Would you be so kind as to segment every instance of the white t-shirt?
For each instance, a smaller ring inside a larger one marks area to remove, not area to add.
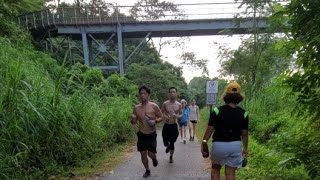
[[[197,121],[198,120],[198,116],[199,108],[196,104],[195,106],[190,105],[189,107],[190,111],[189,114],[189,118],[191,121],[195,121],[193,120]]]

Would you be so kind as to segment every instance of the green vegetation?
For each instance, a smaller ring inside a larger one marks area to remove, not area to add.
[[[319,44],[317,26],[319,19],[319,2],[294,0],[285,7],[277,4],[272,7],[273,16],[269,20],[272,31],[280,28],[285,34],[274,36],[267,34],[255,34],[242,44],[236,51],[223,50],[220,56],[224,57],[220,72],[226,76],[230,76],[237,80],[242,86],[245,99],[242,105],[249,113],[250,120],[249,131],[250,135],[249,152],[249,163],[247,167],[238,171],[239,179],[320,179],[319,134],[319,110],[318,106],[319,92],[318,74],[320,69],[318,51]],[[202,114],[203,120],[199,125],[198,135],[202,137],[205,130],[208,116],[208,109],[203,109]],[[254,7],[260,9],[267,6],[254,0]]]
[[[137,87],[145,83],[152,89],[152,99],[160,104],[166,99],[168,86],[176,86],[181,97],[187,100],[196,99],[201,108],[205,106],[205,81],[211,79],[206,76],[208,70],[205,59],[198,60],[193,52],[185,52],[180,57],[183,64],[203,70],[204,77],[196,77],[187,85],[182,75],[182,69],[162,60],[160,54],[161,46],[159,50],[150,42],[125,65],[126,76],[123,77],[113,73],[105,74],[99,69],[93,69],[83,65],[82,53],[75,53],[73,57],[69,57],[68,48],[63,48],[52,58],[47,54],[35,50],[40,48],[39,44],[32,44],[31,37],[15,24],[17,13],[27,13],[45,7],[45,2],[53,2],[38,0],[13,1],[3,0],[0,9],[0,162],[0,179],[45,179],[49,177],[88,176],[108,170],[120,159],[114,160],[115,152],[124,151],[133,141],[135,129],[128,120],[136,100]],[[223,103],[220,98],[227,83],[226,78],[236,79],[241,85],[245,100],[241,105],[249,112],[250,124],[249,163],[247,167],[238,171],[238,179],[320,179],[320,173],[319,96],[320,85],[319,81],[320,65],[319,61],[320,33],[319,29],[320,19],[320,2],[312,0],[293,0],[286,7],[266,1],[242,1],[242,5],[248,5],[248,11],[253,10],[255,19],[266,12],[273,15],[269,18],[270,32],[260,34],[255,26],[252,30],[253,35],[242,42],[238,50],[221,50],[221,78],[213,78],[219,81],[219,105]],[[170,12],[176,16],[181,16],[179,9],[171,3],[147,0],[139,0],[136,5],[145,4],[144,9],[131,8],[132,19],[145,11],[151,20],[163,17],[164,12]],[[209,113],[206,107],[201,110],[202,119],[198,126],[197,137],[202,137],[207,124]],[[124,46],[127,52],[132,52],[142,39],[125,39]],[[87,4],[81,0],[76,0],[76,6],[102,5],[107,6],[103,1],[93,1]],[[97,59],[96,63],[111,63],[117,52],[115,48],[110,53],[111,57]],[[157,5],[156,14],[151,11],[153,5]],[[81,46],[80,42],[73,42],[72,47]],[[61,7],[74,6],[62,2]],[[60,44],[58,37],[52,45]],[[285,33],[275,35],[280,30]],[[163,42],[162,45],[169,44],[173,42]],[[105,161],[113,162],[105,165]]]
[[[134,130],[127,120],[131,113],[137,87],[131,84],[124,78],[117,75],[110,76],[105,81],[100,70],[90,69],[82,65],[75,66],[70,69],[58,66],[56,62],[45,54],[34,51],[27,47],[15,47],[6,39],[0,38],[0,63],[1,67],[0,76],[1,89],[0,98],[0,123],[1,127],[0,164],[0,179],[27,178],[35,179],[47,177],[52,174],[61,173],[64,168],[76,166],[83,160],[88,159],[95,153],[104,151],[117,144],[131,140]]]

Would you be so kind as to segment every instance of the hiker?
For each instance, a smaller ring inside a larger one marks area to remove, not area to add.
[[[146,170],[146,171],[143,175],[144,178],[151,176],[150,169],[148,163],[148,155],[151,159],[154,167],[158,166],[158,161],[156,157],[157,138],[156,129],[156,123],[162,122],[162,113],[158,105],[154,103],[149,100],[150,93],[150,89],[144,85],[139,88],[139,95],[140,103],[135,106],[132,113],[131,118],[131,123],[134,124],[138,123],[138,127],[139,131],[137,133],[138,140],[137,141],[137,149],[141,154],[141,160]]]
[[[165,101],[162,106],[162,111],[164,119],[164,125],[162,130],[162,134],[164,146],[166,146],[166,148],[165,152],[168,153],[170,152],[170,157],[168,162],[173,163],[173,159],[174,149],[175,149],[174,144],[178,138],[179,134],[177,123],[177,119],[182,117],[182,108],[181,104],[177,101],[176,102],[177,93],[177,89],[174,87],[170,87],[169,90],[169,100]]]
[[[183,114],[182,118],[180,118],[179,127],[180,129],[180,133],[181,139],[184,144],[186,144],[186,131],[187,125],[189,121],[189,107],[187,105],[187,101],[183,99],[182,98],[181,102]]]
[[[207,142],[212,134],[213,140],[211,150],[212,169],[211,172],[211,180],[220,180],[220,170],[222,166],[225,166],[225,173],[226,179],[231,180],[235,180],[235,172],[237,168],[242,166],[243,158],[247,158],[248,152],[248,124],[249,120],[248,113],[237,105],[243,100],[243,96],[240,93],[241,89],[240,85],[236,82],[231,82],[227,87],[225,93],[223,97],[225,104],[219,107],[214,108],[213,112],[211,112],[207,128],[203,138],[202,146],[201,150],[203,157],[209,157],[209,152]]]
[[[190,110],[189,114],[189,118],[191,123],[189,123],[189,131],[190,137],[189,141],[194,141],[194,139],[196,128],[197,123],[200,121],[200,115],[199,108],[196,104],[196,102],[193,98],[192,103],[189,107]],[[192,134],[191,132],[192,130]]]

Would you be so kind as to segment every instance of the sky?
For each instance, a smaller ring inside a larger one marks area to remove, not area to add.
[[[189,37],[189,41],[186,41],[185,44],[184,49],[178,48],[174,48],[173,45],[167,45],[163,47],[161,51],[161,55],[163,60],[167,61],[176,66],[181,66],[181,61],[178,57],[184,52],[194,52],[197,59],[207,59],[208,63],[209,77],[212,78],[219,76],[218,70],[220,67],[219,50],[219,46],[234,50],[238,48],[241,43],[242,35],[224,36],[220,35],[210,36],[193,36]],[[234,0],[166,0],[174,3],[175,4],[188,4],[219,3],[214,5],[205,4],[200,6],[190,6],[192,5],[181,6],[187,14],[192,14],[190,17],[193,19],[201,19],[213,18],[213,16],[222,18],[227,16],[232,17],[233,16],[227,13],[232,12],[238,11],[235,4],[226,4],[222,5],[218,4],[222,2],[234,2]],[[202,70],[196,70],[186,66],[182,66],[183,68],[183,76],[188,84],[193,77],[202,76]],[[111,3],[115,3],[121,6],[129,6],[134,4],[138,0],[106,0],[106,2]],[[158,47],[159,38],[153,38],[154,43]],[[178,38],[163,38],[161,41],[176,39]],[[60,0],[62,1],[66,1],[70,3],[74,3],[74,0]],[[215,14],[219,12],[219,15]]]

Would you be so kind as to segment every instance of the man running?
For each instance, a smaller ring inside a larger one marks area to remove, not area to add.
[[[174,144],[178,138],[179,134],[177,123],[177,118],[181,118],[183,116],[182,111],[182,107],[180,103],[176,101],[177,93],[177,89],[174,87],[170,87],[169,90],[169,97],[170,99],[164,102],[162,106],[162,110],[165,121],[165,123],[162,130],[162,134],[163,138],[164,146],[166,146],[166,150],[165,151],[166,153],[170,152],[170,158],[169,162],[173,164],[173,160],[174,148],[175,150]]]
[[[150,89],[144,85],[139,88],[139,95],[140,103],[134,107],[133,112],[131,118],[131,123],[134,124],[138,123],[138,128],[139,130],[137,134],[138,137],[137,146],[138,151],[141,153],[141,159],[146,171],[142,177],[146,178],[152,175],[151,174],[148,163],[148,155],[152,160],[154,168],[159,164],[156,157],[157,150],[156,152],[157,143],[156,124],[162,121],[162,113],[158,105],[154,103],[149,100],[150,93]]]

